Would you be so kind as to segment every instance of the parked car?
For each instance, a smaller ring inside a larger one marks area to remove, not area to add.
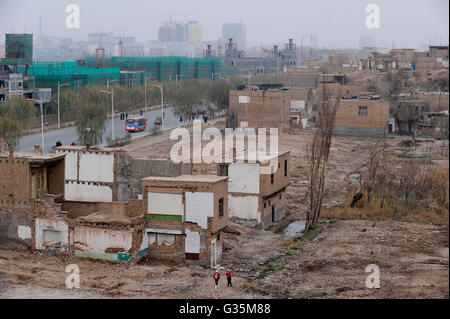
[[[157,117],[155,121],[154,120],[154,125],[157,126],[161,126],[162,124],[162,119],[161,117]]]

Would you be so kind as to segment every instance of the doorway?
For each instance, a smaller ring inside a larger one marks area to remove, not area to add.
[[[272,223],[276,222],[275,221],[275,205],[272,205],[271,209],[272,208],[271,216],[272,218]]]
[[[49,192],[48,191],[48,172],[47,167],[44,167],[40,168],[32,168],[31,175],[32,173],[32,198],[36,198],[40,196],[41,194]]]

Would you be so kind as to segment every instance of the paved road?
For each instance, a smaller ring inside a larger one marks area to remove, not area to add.
[[[68,128],[64,128],[57,130],[53,130],[44,132],[44,152],[48,153],[52,152],[52,148],[59,139],[63,145],[67,145],[77,141],[78,138],[75,127],[70,127]],[[20,139],[19,151],[25,151],[29,152],[34,150],[34,145],[41,145],[41,133],[34,134],[25,136]],[[185,124],[184,122],[180,122],[179,118],[174,115],[171,108],[165,109],[164,125],[162,129],[164,130],[174,128]],[[161,116],[161,110],[157,110],[148,112],[143,115],[148,119],[146,131],[138,133],[131,133],[134,138],[149,134],[156,118]],[[127,133],[125,130],[125,122],[119,118],[114,118],[115,133],[115,137],[123,136]],[[105,134],[103,140],[103,144],[99,146],[105,146],[107,136],[111,136],[111,119],[107,121]],[[130,118],[139,115],[129,115]]]

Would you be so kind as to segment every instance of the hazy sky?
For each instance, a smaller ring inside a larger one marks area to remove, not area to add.
[[[42,17],[43,33],[48,35],[72,37],[78,40],[87,39],[87,33],[104,31],[136,36],[138,41],[157,40],[158,26],[172,14],[174,20],[198,20],[203,27],[203,40],[215,40],[221,35],[223,23],[243,21],[247,26],[248,45],[284,43],[291,37],[299,46],[302,33],[304,37],[304,44],[309,45],[309,36],[314,33],[317,37],[319,46],[350,47],[358,47],[359,36],[372,36],[380,46],[391,47],[393,38],[397,47],[417,47],[430,41],[434,44],[448,44],[449,32],[449,0],[257,0],[68,0],[0,0],[0,36],[4,42],[4,33],[13,31],[18,33],[27,32],[39,33],[39,17]],[[66,29],[65,24],[65,6],[72,3],[80,6],[80,29]],[[365,7],[373,3],[380,7],[380,29],[368,29],[365,25],[366,16]]]

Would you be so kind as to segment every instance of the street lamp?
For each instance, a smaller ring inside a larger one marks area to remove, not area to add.
[[[67,83],[65,84],[59,84],[59,81],[58,83],[58,102],[57,100],[58,104],[58,129],[60,129],[60,87],[67,86],[71,85]]]
[[[41,125],[41,145],[42,151],[44,154],[44,133],[43,116],[43,109],[42,105],[43,101],[42,98],[38,101],[40,105],[40,109]],[[34,99],[27,98],[26,100],[28,101],[35,102],[38,100]]]
[[[161,92],[160,94],[161,96],[161,110],[162,114],[161,119],[161,126],[163,129],[164,123],[164,115],[163,108],[164,110],[163,97],[163,89],[162,82],[160,85],[152,84],[150,84],[150,86],[160,88]]]
[[[226,80],[229,84],[230,82],[230,77],[228,76],[226,77],[220,76],[219,79],[224,80]]]
[[[109,83],[116,82],[117,82],[117,79],[113,79],[115,80],[110,80],[108,81],[107,79],[107,90],[109,90]]]
[[[146,77],[144,78],[145,86],[144,84],[145,98],[145,110],[147,107],[147,79],[151,79],[155,77],[151,76],[150,77]]]
[[[111,110],[112,128],[112,140],[116,139],[115,138],[114,133],[114,106],[113,89],[110,90],[112,91],[102,90],[98,90],[98,92],[103,93],[110,94],[111,96]],[[113,81],[115,81],[114,79]]]
[[[92,135],[90,134],[92,130],[90,127],[87,127],[86,130],[89,136],[89,142],[87,141],[88,139],[85,139],[85,143],[91,145],[92,143]]]
[[[180,75],[176,75],[176,86],[177,84],[178,78],[181,77],[179,78],[184,77],[184,74],[178,74]]]

